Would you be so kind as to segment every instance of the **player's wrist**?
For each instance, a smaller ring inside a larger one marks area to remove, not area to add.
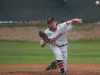
[[[71,24],[78,23],[83,23],[82,20],[82,19],[75,18],[71,20]]]

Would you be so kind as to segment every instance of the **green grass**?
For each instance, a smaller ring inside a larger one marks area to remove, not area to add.
[[[47,28],[47,24],[45,23],[37,23],[35,24],[6,24],[0,25],[0,28],[4,27],[8,27],[13,29],[15,27],[32,27],[43,28]],[[72,25],[75,26],[71,29],[74,30],[80,31],[83,30],[87,31],[91,30],[96,27],[100,26],[99,24],[89,23],[85,23],[81,24],[76,24]]]
[[[55,60],[55,56],[54,55],[50,49],[49,44],[47,44],[45,48],[41,48],[40,45],[40,43],[25,42],[17,41],[2,41],[1,39],[0,44],[0,64],[25,64],[40,63],[49,63],[54,60]],[[100,63],[100,39],[91,40],[87,40],[81,39],[82,40],[68,41],[69,42],[68,45],[68,63]]]
[[[99,43],[100,45],[100,39],[93,39],[95,40],[91,39],[87,40],[86,39],[83,39],[79,40],[69,41],[69,48],[68,52],[69,54],[69,58],[68,59],[69,63],[100,63],[100,59],[99,61],[100,55],[100,48]]]
[[[87,31],[91,30],[96,27],[99,27],[100,25],[98,24],[88,23],[84,23],[82,24],[76,24],[72,26],[75,26],[71,29],[74,30],[79,31],[83,30]]]
[[[0,44],[0,64],[16,64],[21,63],[19,64],[23,63],[21,64],[26,63],[44,63],[49,62],[43,59],[48,59],[50,57],[52,58],[51,59],[51,61],[54,57],[51,57],[51,56],[53,56],[52,52],[50,51],[48,47],[42,48],[41,48],[39,43],[33,43],[27,42],[23,42],[17,41],[19,42],[14,42],[6,41],[8,42],[4,41],[1,41]]]
[[[43,28],[47,28],[47,24],[45,23],[37,23],[35,24],[4,24],[0,25],[0,28],[4,27],[8,27],[13,29],[15,27],[32,27]]]

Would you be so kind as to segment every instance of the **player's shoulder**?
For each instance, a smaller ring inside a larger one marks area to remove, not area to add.
[[[47,35],[52,33],[50,29],[48,28],[47,28],[44,33],[48,34]]]
[[[58,23],[58,27],[62,27],[64,25],[70,25],[72,23],[70,21],[67,21],[63,22],[59,24]]]
[[[61,27],[66,24],[64,21],[63,23],[59,23],[57,26],[57,27]]]
[[[44,33],[49,37],[51,34],[52,36],[52,31],[48,28],[47,28]]]

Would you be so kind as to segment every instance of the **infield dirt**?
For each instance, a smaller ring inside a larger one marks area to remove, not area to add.
[[[16,69],[14,68],[18,69],[25,68],[29,68],[40,69],[41,68],[45,70],[39,71],[24,71],[10,72],[1,72],[0,75],[61,75],[59,71],[57,70],[51,70],[47,72],[46,73],[45,68],[50,64],[16,64],[8,65],[10,64],[6,65],[8,64],[4,65],[0,65],[0,69]],[[100,64],[68,64],[68,69],[66,73],[68,74],[66,75],[100,75]],[[92,70],[99,70],[99,72],[95,72]]]
[[[1,27],[0,30],[0,39],[3,40],[19,40],[33,42],[40,42],[40,38],[41,39],[38,34],[39,29],[40,30],[43,31],[46,29],[40,29],[36,27],[16,27],[12,28],[8,27]],[[81,30],[82,31],[69,30],[67,36],[68,40],[72,40],[83,39],[87,39],[100,38],[100,26],[98,27],[96,27],[91,30],[87,31]]]

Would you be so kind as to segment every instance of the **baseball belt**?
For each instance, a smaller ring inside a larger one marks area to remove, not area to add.
[[[60,45],[57,47],[62,47],[68,45],[66,44],[62,44],[64,45]]]

